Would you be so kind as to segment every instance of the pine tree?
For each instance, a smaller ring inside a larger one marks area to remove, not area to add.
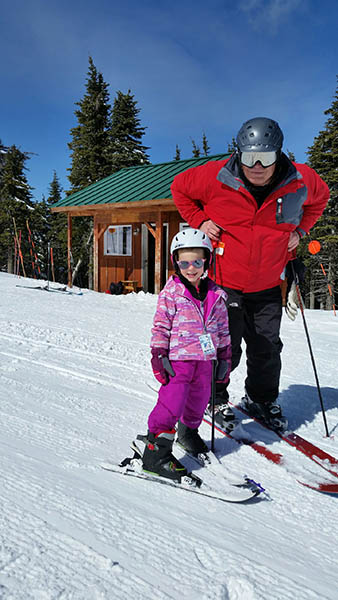
[[[6,156],[8,149],[3,145],[1,139],[0,141],[0,186],[1,184],[1,177]]]
[[[43,196],[41,202],[37,203],[34,213],[34,218],[30,225],[32,236],[39,262],[39,266],[43,277],[47,276],[48,254],[48,247],[52,248],[50,254],[53,258],[54,268],[55,280],[61,283],[67,283],[67,216],[63,213],[52,213],[50,208],[62,198],[62,189],[55,170],[49,188],[49,193],[47,199]]]
[[[141,126],[139,116],[140,110],[137,106],[137,102],[129,89],[126,95],[118,91],[112,108],[111,142],[113,149],[112,161],[114,172],[123,168],[149,163],[149,158],[146,151],[150,149],[142,144],[142,139],[145,133],[146,128]]]
[[[111,136],[111,107],[109,100],[108,84],[104,81],[103,76],[95,67],[92,57],[89,57],[89,68],[86,83],[86,92],[82,100],[75,104],[79,107],[75,112],[79,125],[71,129],[72,140],[68,145],[72,152],[71,156],[72,164],[68,178],[71,184],[71,190],[67,193],[73,193],[109,175],[113,172],[112,158],[113,152]],[[76,271],[80,285],[87,283],[89,261],[91,249],[90,241],[88,245],[86,240],[91,240],[93,224],[91,218],[82,217],[74,221],[72,241],[73,254],[77,263]]]
[[[196,143],[194,139],[191,139],[192,144],[193,148],[193,152],[192,154],[194,158],[199,158],[201,153],[201,151],[199,147]]]
[[[290,161],[295,162],[296,160],[294,153],[288,149],[287,148],[286,154]]]
[[[91,57],[89,57],[89,67],[86,85],[86,92],[82,100],[76,103],[79,108],[74,112],[78,120],[78,125],[71,129],[72,141],[68,144],[71,151],[72,164],[69,177],[72,189],[67,193],[73,193],[113,173],[121,168],[148,162],[147,148],[140,143],[146,129],[140,126],[137,104],[129,90],[125,95],[119,91],[112,112],[110,102],[107,84],[104,80],[102,74],[98,72]],[[93,227],[92,219],[84,217],[74,220],[72,242],[73,254],[76,264],[73,274],[73,282],[75,274],[80,285],[86,285],[88,276],[88,286],[92,287],[92,271],[91,267]]]
[[[329,187],[330,191],[330,200],[322,216],[311,231],[311,238],[320,241],[322,249],[319,254],[312,258],[307,257],[308,273],[307,277],[309,293],[319,296],[322,307],[331,308],[332,300],[326,283],[320,271],[320,261],[324,266],[332,290],[338,286],[338,167],[338,87],[331,108],[326,110],[324,114],[329,115],[324,130],[319,132],[308,152],[309,164],[319,174]],[[318,282],[322,282],[319,291]]]
[[[108,84],[104,81],[103,76],[94,65],[93,59],[89,56],[89,67],[86,85],[86,92],[82,100],[75,103],[79,108],[75,112],[79,125],[71,129],[72,140],[68,145],[72,152],[71,156],[72,164],[69,177],[71,188],[70,193],[80,190],[112,173],[112,150],[110,133],[111,129],[111,108],[109,101]]]
[[[50,228],[50,243],[53,250],[55,276],[56,280],[62,283],[67,283],[67,216],[63,213],[51,213]],[[47,202],[49,208],[58,202],[62,197],[62,188],[56,172],[55,170],[54,173],[53,178],[50,184]]]
[[[237,145],[236,140],[233,136],[232,139],[230,143],[228,141],[228,145],[227,152],[232,154],[232,153],[236,152],[237,148]]]
[[[206,134],[203,132],[202,142],[203,152],[205,156],[208,156],[210,151],[210,146],[208,144],[207,137],[206,139]]]
[[[14,144],[8,150],[3,161],[0,184],[0,268],[5,269],[12,273],[14,268],[13,257],[15,230],[16,229],[19,240],[21,231],[21,246],[25,272],[28,265],[29,251],[26,224],[34,206],[32,199],[31,188],[28,183],[25,173],[27,169],[25,165],[30,156],[29,153],[20,151]],[[29,267],[26,274],[30,274]]]
[[[176,150],[174,160],[177,161],[181,160],[181,151],[178,145],[176,143]]]

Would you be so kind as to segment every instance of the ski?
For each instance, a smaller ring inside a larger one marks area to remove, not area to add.
[[[236,503],[245,502],[257,496],[261,491],[257,489],[251,489],[248,487],[242,487],[238,486],[238,489],[231,490],[229,493],[217,492],[206,486],[206,484],[201,484],[201,487],[197,487],[185,482],[181,483],[177,483],[171,480],[163,478],[159,476],[152,475],[138,470],[141,465],[141,461],[138,459],[131,459],[138,461],[139,465],[131,465],[127,467],[112,463],[107,462],[100,465],[105,470],[126,476],[130,476],[160,484],[194,493],[203,496],[226,502],[231,502]]]
[[[111,472],[146,480],[193,493],[221,501],[236,503],[245,502],[255,497],[265,490],[254,482],[248,479],[235,484],[229,484],[229,489],[226,491],[218,491],[214,489],[193,473],[188,473],[188,475],[182,478],[182,482],[178,482],[143,471],[142,466],[141,452],[134,441],[130,447],[134,452],[133,458],[126,458],[118,464],[110,462],[105,462],[101,464],[101,468]]]
[[[235,404],[229,401],[232,407],[252,419],[261,426],[277,435],[281,439],[309,458],[326,471],[338,478],[338,460],[317,446],[293,432],[284,432],[276,430],[270,427],[258,418],[252,416],[246,411],[244,407]]]
[[[335,495],[338,495],[338,484],[330,482],[313,483],[301,481],[297,480],[299,481],[297,482],[306,487],[323,493]]]
[[[233,434],[228,432],[219,426],[215,424],[215,430],[222,434],[222,435],[231,439],[237,443],[250,446],[254,450],[259,454],[263,456],[273,463],[278,464],[283,464],[284,459],[282,455],[278,453],[271,451],[267,447],[263,445],[246,438],[242,437],[238,437]],[[212,423],[210,419],[205,415],[202,421],[212,427]]]
[[[217,455],[210,451],[199,453],[195,455],[189,452],[176,440],[175,442],[175,446],[183,456],[193,461],[198,467],[207,468],[207,471],[219,479],[221,479],[231,486],[257,486],[261,492],[265,492],[265,490],[261,485],[253,479],[246,476],[235,476],[229,473],[225,470],[224,466],[217,456]],[[145,445],[147,442],[147,437],[144,435],[137,435],[137,440],[142,441]],[[134,442],[131,447],[135,452],[139,452],[139,456],[141,459],[142,453]]]
[[[58,288],[54,288],[46,285],[44,286],[32,286],[26,285],[16,284],[16,287],[28,289],[40,290],[50,292],[54,292],[66,294],[71,295],[83,295],[83,292],[80,290],[76,292],[67,288],[67,286],[63,286]]]
[[[228,485],[234,486],[247,485],[247,484],[257,486],[261,492],[266,492],[259,482],[257,482],[247,476],[236,476],[232,473],[230,473],[226,470],[224,465],[217,456],[216,454],[210,451],[201,453],[197,455],[192,454],[185,449],[181,444],[176,441],[175,447],[181,452],[183,456],[195,462],[199,466],[205,469],[220,480],[221,479],[226,481]]]
[[[217,425],[215,425],[215,430],[222,434],[222,435],[231,439],[240,444],[249,446],[258,453],[266,458],[270,461],[281,466],[287,466],[285,459],[281,454],[273,452],[264,446],[246,438],[238,438],[227,432]],[[326,480],[319,482],[312,483],[311,481],[305,482],[297,479],[297,482],[303,486],[321,492],[329,494],[338,494],[338,484]],[[204,417],[203,422],[207,423],[211,428],[212,423],[208,418]]]

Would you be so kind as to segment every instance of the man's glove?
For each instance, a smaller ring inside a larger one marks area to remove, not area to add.
[[[175,374],[169,361],[168,356],[168,352],[166,349],[158,348],[151,348],[151,352],[152,356],[151,361],[152,369],[155,377],[162,385],[166,385],[169,381],[169,375],[174,376]]]
[[[216,383],[226,383],[229,379],[230,372],[231,368],[231,351],[229,347],[225,348],[220,348],[217,353],[217,364],[216,368],[215,379]]]
[[[298,311],[299,305],[299,301],[295,282],[292,282],[290,290],[287,297],[287,303],[285,309],[286,314],[290,320],[294,321],[296,318]]]
[[[291,285],[294,280],[293,274],[293,270],[294,268],[295,273],[298,277],[299,283],[303,282],[306,270],[306,268],[304,264],[301,259],[297,258],[295,258],[288,262],[285,268],[285,277],[287,278],[288,284],[288,291],[290,291],[290,289]],[[292,267],[291,265],[292,262]],[[293,269],[292,268],[293,265]]]
[[[288,286],[287,287],[287,296],[285,310],[286,314],[290,320],[294,321],[297,315],[299,306],[299,301],[297,292],[296,283],[294,280],[293,271],[294,270],[297,279],[298,276],[298,282],[302,282],[304,279],[306,268],[302,261],[298,257],[287,263],[285,271],[285,275],[287,279]]]

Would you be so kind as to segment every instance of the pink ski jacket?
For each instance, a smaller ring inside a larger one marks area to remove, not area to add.
[[[213,360],[217,358],[217,349],[228,348],[228,359],[231,359],[231,350],[228,320],[228,314],[226,304],[227,294],[211,280],[208,281],[208,291],[205,299],[202,303],[195,299],[181,281],[173,275],[159,294],[158,301],[153,323],[151,342],[151,347],[169,350],[169,360]],[[209,333],[216,351],[212,354],[205,357],[200,343],[199,336]]]

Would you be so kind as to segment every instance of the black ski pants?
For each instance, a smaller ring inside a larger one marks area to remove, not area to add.
[[[246,344],[247,374],[245,382],[245,389],[252,400],[259,403],[272,402],[278,397],[281,366],[281,359],[280,355],[283,345],[279,337],[282,312],[282,302],[280,286],[253,293],[245,293],[226,287],[222,287],[228,294],[227,304],[229,317],[229,325],[232,347],[232,371],[237,367],[240,361],[242,352],[241,344],[243,339]],[[227,384],[216,384],[216,403],[223,403],[228,399]]]

